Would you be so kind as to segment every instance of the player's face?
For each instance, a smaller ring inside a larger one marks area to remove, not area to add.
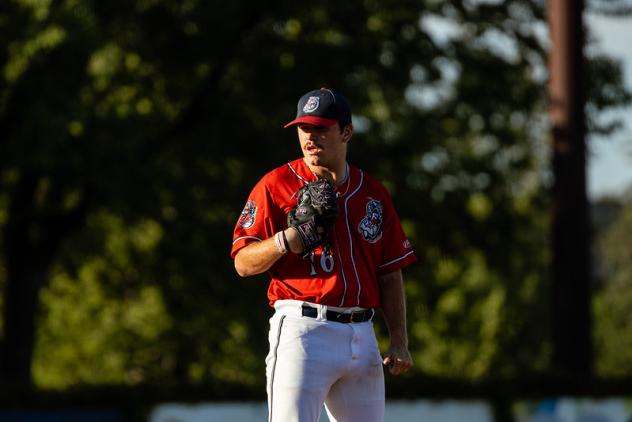
[[[337,123],[331,127],[302,124],[298,125],[297,131],[302,151],[304,156],[308,163],[315,166],[332,167],[337,165],[346,158],[347,146],[347,141],[350,136],[350,126],[347,130],[341,131],[339,124]]]

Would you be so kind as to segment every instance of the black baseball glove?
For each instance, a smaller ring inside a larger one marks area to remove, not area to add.
[[[334,188],[328,180],[324,179],[320,179],[314,182],[309,182],[296,192],[297,200],[297,205],[288,213],[288,227],[294,227],[298,232],[304,246],[304,255],[308,255],[318,246],[324,243],[327,236],[334,224],[338,214],[338,207]]]

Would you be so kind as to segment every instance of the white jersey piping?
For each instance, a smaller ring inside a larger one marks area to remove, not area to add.
[[[340,270],[343,281],[343,291],[341,301],[339,305],[341,307],[343,306],[346,295],[347,289],[347,281],[343,263],[342,258],[340,252],[340,248],[337,248],[337,255],[341,271]],[[334,232],[335,235],[339,245],[340,245],[340,241],[338,239],[338,235]]]
[[[233,246],[237,241],[238,241],[242,239],[254,239],[258,241],[261,241],[261,239],[257,237],[253,236],[241,236],[232,241]]]
[[[292,172],[296,175],[296,177],[305,183],[308,183],[308,181],[304,178],[298,174],[298,172],[292,167],[291,163],[287,163],[287,165]]]
[[[357,300],[356,306],[359,306],[360,300],[361,289],[361,285],[354,256],[353,249],[353,239],[349,220],[348,207],[348,203],[351,198],[359,191],[363,184],[364,175],[362,170],[360,170],[360,180],[357,186],[353,192],[349,196],[345,198],[345,214],[347,226],[347,232],[349,240],[350,250],[350,255],[358,287]]]
[[[385,263],[382,264],[378,266],[378,268],[382,268],[389,265],[402,260],[404,259],[413,253],[415,252],[412,250],[407,253],[403,255],[402,256]]]

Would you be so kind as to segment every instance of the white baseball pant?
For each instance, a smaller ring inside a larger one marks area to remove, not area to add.
[[[317,422],[324,403],[330,422],[383,422],[385,400],[384,379],[382,360],[371,321],[358,323],[343,323],[325,320],[327,306],[308,304],[318,309],[318,316],[314,318],[302,316],[302,301],[283,300],[275,302],[275,313],[270,320],[269,342],[270,350],[266,360],[268,407],[270,422]]]

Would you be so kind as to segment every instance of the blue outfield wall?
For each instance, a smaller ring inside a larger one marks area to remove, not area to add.
[[[109,410],[40,410],[36,411],[24,410],[18,410],[4,411],[0,410],[0,421],[5,422],[124,422],[124,419],[120,412]]]

